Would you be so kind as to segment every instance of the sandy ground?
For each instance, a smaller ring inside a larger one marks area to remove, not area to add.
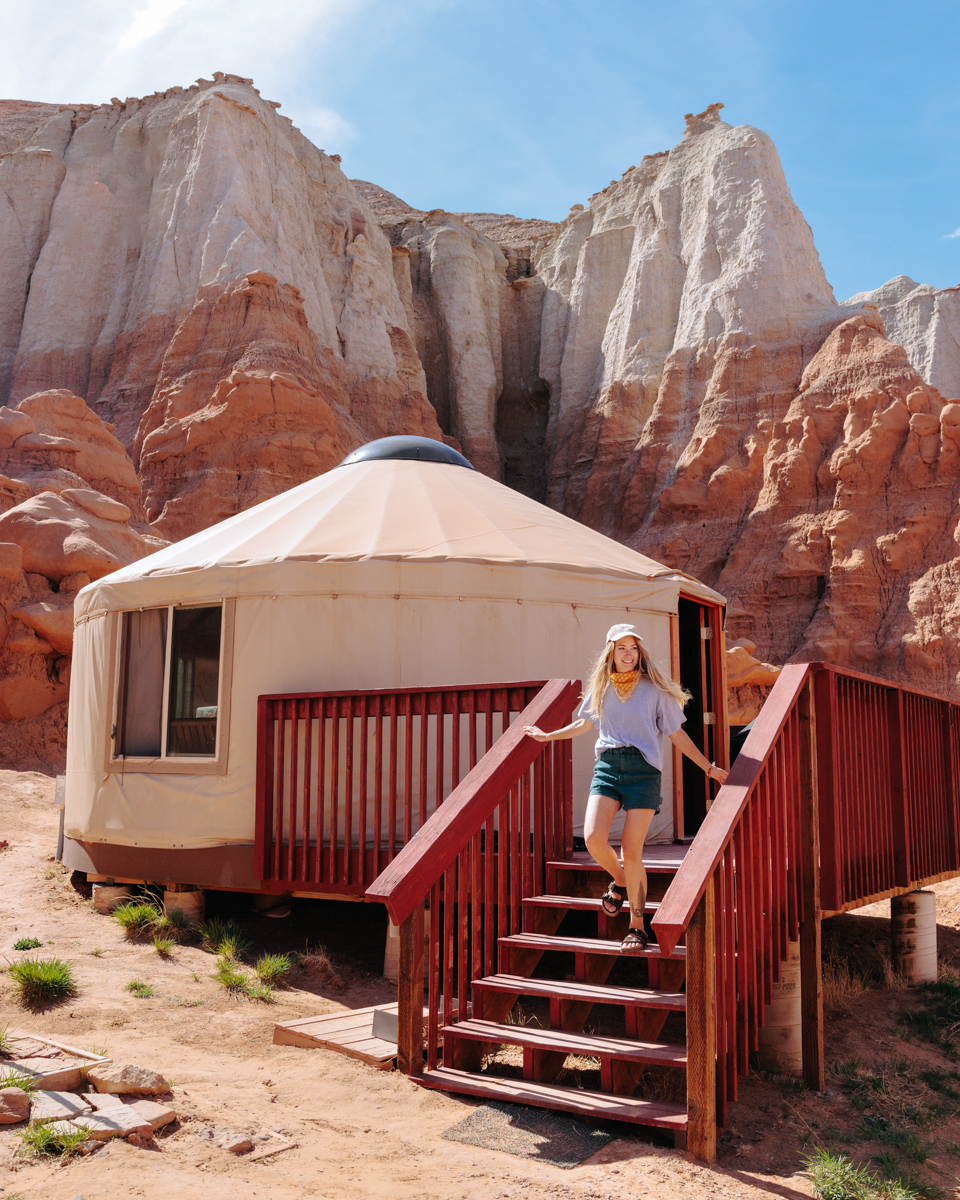
[[[18,1155],[15,1128],[0,1126],[0,1199],[102,1200],[118,1197],[289,1200],[293,1197],[432,1198],[615,1200],[638,1197],[800,1197],[812,1194],[802,1170],[803,1143],[813,1122],[852,1119],[842,1099],[797,1095],[755,1077],[742,1082],[716,1167],[703,1167],[630,1126],[617,1126],[618,1138],[578,1167],[567,1169],[446,1141],[440,1135],[475,1107],[475,1102],[420,1089],[396,1072],[378,1071],[334,1053],[272,1045],[274,1022],[388,1001],[396,993],[381,977],[385,917],[378,906],[297,901],[287,922],[252,915],[247,897],[211,896],[211,909],[239,917],[259,948],[292,949],[323,942],[339,968],[343,984],[301,984],[276,992],[276,1004],[230,998],[211,978],[214,957],[195,947],[179,947],[165,963],[148,944],[129,943],[111,919],[96,914],[54,859],[57,820],[50,777],[0,771],[0,839],[10,843],[0,854],[0,954],[13,959],[12,942],[29,935],[44,941],[43,951],[74,961],[80,989],[76,998],[42,1012],[24,1012],[6,975],[0,975],[0,1021],[86,1047],[104,1047],[113,1058],[157,1069],[170,1081],[178,1122],[159,1136],[156,1149],[139,1149],[116,1140],[86,1157],[65,1162],[25,1160]],[[831,1022],[828,1062],[855,1048],[888,1045],[895,992],[869,992],[849,1017]],[[254,1164],[196,1136],[210,1125],[248,1133],[278,1132],[297,1142],[297,1149]],[[884,921],[876,917],[851,928],[871,946],[883,935]],[[124,988],[133,979],[145,980],[158,991],[153,999],[136,1000]],[[949,885],[951,905],[957,901],[958,885]],[[948,950],[960,956],[960,938]]]

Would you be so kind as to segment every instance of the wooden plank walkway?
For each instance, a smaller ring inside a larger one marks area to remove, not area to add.
[[[397,1044],[372,1035],[374,1015],[378,1009],[395,1014],[399,1005],[395,1004],[377,1005],[355,1010],[345,1010],[317,1017],[304,1018],[275,1024],[273,1044],[329,1049],[360,1060],[379,1069],[389,1070],[393,1068],[397,1054]]]

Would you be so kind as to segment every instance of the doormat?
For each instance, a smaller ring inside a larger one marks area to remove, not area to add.
[[[497,1101],[489,1101],[442,1134],[445,1139],[483,1148],[494,1149],[521,1157],[545,1162],[564,1168],[572,1168],[588,1158],[613,1140],[614,1136],[565,1113]]]

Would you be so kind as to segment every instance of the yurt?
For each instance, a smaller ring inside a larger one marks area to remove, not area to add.
[[[651,652],[694,692],[686,729],[719,760],[723,759],[722,596],[682,573],[665,567],[476,471],[450,447],[423,438],[387,438],[356,451],[336,469],[88,585],[77,596],[65,795],[63,862],[96,878],[244,890],[259,888],[253,848],[256,816],[258,701],[263,696],[538,681],[561,677],[583,679],[611,624],[626,621],[639,627]],[[650,840],[664,842],[691,836],[705,808],[702,773],[680,776],[669,755],[664,770],[664,800]],[[592,737],[574,741],[574,827],[580,833],[593,758]]]

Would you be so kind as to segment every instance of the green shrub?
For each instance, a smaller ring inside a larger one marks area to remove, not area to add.
[[[233,994],[268,1002],[273,1001],[273,987],[263,980],[252,980],[242,968],[233,960],[227,957],[219,957],[213,976],[221,986]]]
[[[133,939],[146,936],[152,932],[157,921],[160,917],[160,911],[156,904],[148,900],[127,901],[117,907],[112,914],[113,918],[128,938]]]
[[[168,938],[178,942],[187,940],[193,932],[189,919],[181,909],[171,909],[170,911],[159,915],[153,926],[154,932],[164,938]]]
[[[133,994],[137,998],[153,998],[156,994],[155,989],[146,982],[139,980],[134,980],[126,985],[126,990]]]
[[[13,944],[13,950],[22,951],[39,948],[43,945],[43,942],[33,937],[23,937]]]
[[[213,976],[223,988],[231,992],[245,994],[249,985],[246,974],[232,959],[225,957],[219,957]]]
[[[155,934],[153,938],[154,949],[160,958],[167,959],[171,956],[174,946],[173,940],[169,938],[163,938]]]
[[[18,1133],[20,1144],[19,1153],[36,1157],[58,1154],[60,1158],[65,1159],[77,1152],[87,1139],[87,1134],[82,1128],[56,1130],[48,1123],[29,1126]]]
[[[251,943],[236,922],[230,919],[212,918],[199,926],[203,946],[221,957],[238,961],[250,953]]]
[[[26,1092],[31,1093],[39,1090],[40,1084],[38,1077],[26,1074],[16,1069],[7,1070],[0,1068],[0,1087],[17,1087]]]
[[[262,954],[255,964],[255,972],[259,979],[268,984],[275,985],[285,979],[291,968],[291,960],[288,954]]]
[[[10,1033],[10,1023],[0,1026],[0,1057],[10,1057],[13,1052],[13,1039]]]
[[[21,1002],[25,1004],[34,1004],[63,1000],[75,994],[77,990],[71,963],[55,957],[50,959],[24,958],[10,965],[7,970],[19,990]]]

